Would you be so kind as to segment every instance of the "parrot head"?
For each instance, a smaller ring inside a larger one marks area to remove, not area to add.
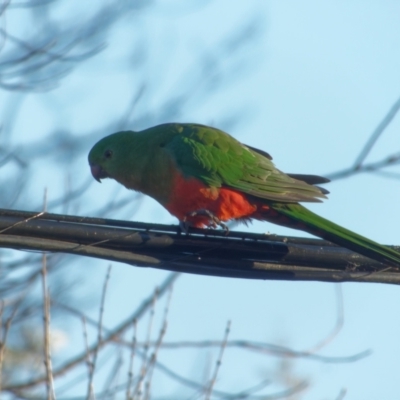
[[[114,152],[114,147],[112,141],[106,139],[110,137],[106,137],[95,144],[91,150],[89,154],[88,159],[92,175],[99,183],[102,179],[110,177],[107,171],[112,163]]]
[[[105,178],[111,178],[120,182],[126,175],[133,175],[137,165],[136,161],[146,152],[137,149],[138,133],[131,131],[123,131],[114,133],[98,141],[92,148],[89,153],[88,159],[91,171],[94,179],[99,182]]]
[[[89,153],[88,160],[93,177],[99,182],[105,178],[115,178],[115,176],[118,172],[119,168],[119,163],[124,159],[126,151],[126,136],[133,134],[130,132],[117,132],[102,139],[95,144]]]

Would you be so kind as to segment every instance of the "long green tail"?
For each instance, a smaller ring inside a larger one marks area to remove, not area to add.
[[[342,227],[332,222],[317,215],[301,205],[297,203],[274,203],[269,205],[279,214],[288,218],[291,221],[279,221],[279,217],[277,218],[271,215],[271,219],[266,212],[266,220],[306,231],[312,234],[354,251],[365,256],[383,263],[389,264],[393,266],[400,267],[400,253]]]

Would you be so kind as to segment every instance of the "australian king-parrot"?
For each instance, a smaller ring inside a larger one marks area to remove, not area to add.
[[[400,253],[353,232],[317,215],[301,205],[300,202],[320,202],[328,192],[316,185],[329,181],[327,179],[313,175],[285,174],[275,167],[268,153],[241,143],[228,134],[218,129],[198,124],[180,123],[166,123],[139,132],[129,131],[117,132],[102,139],[91,149],[88,159],[93,177],[99,181],[104,178],[113,178],[126,187],[143,193],[155,199],[182,223],[186,226],[201,227],[209,227],[224,226],[224,222],[234,220],[246,222],[253,219],[266,221],[296,229],[300,229],[388,265],[400,268]]]

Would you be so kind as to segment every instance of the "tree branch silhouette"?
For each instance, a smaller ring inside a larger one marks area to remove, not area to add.
[[[400,108],[400,96],[391,107],[386,114],[373,131],[358,155],[355,160],[352,166],[326,175],[326,177],[332,180],[340,179],[365,172],[377,173],[390,178],[400,179],[400,174],[396,174],[392,172],[382,171],[384,168],[396,165],[400,165],[400,151],[391,154],[386,156],[380,160],[375,162],[365,163],[367,157],[379,139],[399,112]]]

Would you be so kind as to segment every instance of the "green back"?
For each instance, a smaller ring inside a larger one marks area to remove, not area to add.
[[[170,153],[178,167],[185,176],[194,176],[210,186],[218,187],[225,186],[240,190],[248,194],[271,201],[294,202],[304,201],[311,202],[317,202],[326,197],[319,188],[293,178],[275,168],[267,153],[245,146],[223,131],[213,128],[196,124],[180,124],[175,127],[177,133],[166,144],[165,149]],[[152,129],[164,129],[162,125]]]

